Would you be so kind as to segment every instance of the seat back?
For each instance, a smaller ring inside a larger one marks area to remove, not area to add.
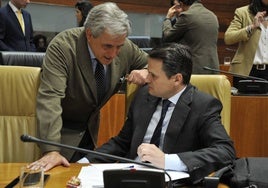
[[[192,85],[196,86],[199,90],[209,94],[220,100],[223,106],[223,109],[221,113],[222,123],[224,126],[228,134],[230,133],[230,128],[231,96],[231,86],[229,81],[225,75],[195,75],[195,74],[191,76],[191,80],[190,81]],[[126,111],[127,111],[133,98],[138,87],[137,85],[133,84],[128,84],[127,88],[126,97]]]
[[[225,75],[192,75],[190,81],[192,85],[196,86],[199,90],[209,94],[220,100],[223,106],[223,108],[221,114],[222,123],[224,126],[228,134],[230,133],[230,125],[231,105],[231,85],[229,81]]]
[[[45,53],[39,52],[26,52],[8,51],[0,51],[0,65],[5,65],[22,66],[26,66],[41,67],[43,62],[43,59],[45,55]]]
[[[0,141],[0,162],[31,162],[35,160],[39,157],[39,150],[35,143],[25,143],[20,140],[20,136],[23,134],[36,135],[36,96],[38,91],[41,68],[35,67],[11,66],[0,66]]]

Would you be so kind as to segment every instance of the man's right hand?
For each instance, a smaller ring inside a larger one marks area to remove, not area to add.
[[[66,158],[61,155],[60,154],[60,153],[56,151],[53,151],[51,152],[46,153],[43,157],[36,161],[28,165],[27,167],[33,169],[37,169],[41,167],[45,170],[43,171],[47,171],[51,169],[56,166],[62,165],[69,168],[70,164]]]

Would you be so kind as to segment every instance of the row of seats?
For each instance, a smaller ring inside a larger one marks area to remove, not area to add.
[[[0,148],[0,162],[31,162],[38,158],[40,153],[38,148],[35,144],[29,143],[24,143],[20,141],[20,136],[23,134],[36,135],[36,98],[38,87],[39,87],[42,61],[45,53],[15,52],[0,52],[1,61],[0,70]],[[231,85],[225,75],[192,75],[191,79],[191,83],[196,86],[202,91],[209,93],[223,102],[222,121],[228,133],[230,129],[230,114],[231,96],[230,91]],[[138,86],[130,83],[127,87],[127,104],[128,106]]]

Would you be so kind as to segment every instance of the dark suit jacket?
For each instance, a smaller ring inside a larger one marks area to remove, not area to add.
[[[0,50],[5,51],[36,51],[35,46],[33,42],[33,30],[31,18],[30,14],[27,11],[23,10],[22,11],[23,16],[25,25],[25,36],[24,34],[21,27],[19,22],[15,14],[9,5],[8,3],[7,5],[1,8],[0,9]]]
[[[227,164],[231,163],[235,158],[235,151],[232,142],[221,123],[220,113],[222,109],[220,101],[207,94],[201,92],[191,85],[189,85],[179,99],[175,107],[164,138],[163,149],[164,153],[171,154],[177,154],[186,165],[193,181],[198,181],[205,176]],[[134,159],[137,157],[137,148],[142,142],[152,116],[160,99],[152,96],[148,94],[148,87],[146,86],[139,90],[130,108],[127,119],[119,135],[109,140],[109,142],[100,147],[97,151]],[[111,162],[113,161],[101,158],[91,155],[86,156],[90,162],[96,162],[100,161]]]
[[[82,138],[84,129],[88,128],[92,140],[95,145],[97,140],[99,125],[99,113],[101,108],[109,99],[115,93],[116,93],[121,85],[120,81],[120,77],[124,76],[129,71],[136,69],[141,69],[147,65],[147,54],[141,50],[130,41],[126,39],[124,45],[121,49],[119,54],[108,67],[110,74],[110,85],[103,100],[99,105],[97,101],[97,93],[91,59],[87,44],[86,34],[84,28],[73,28],[62,32],[53,38],[48,47],[46,53],[43,63],[42,69],[41,81],[37,98],[37,117],[40,137],[44,139],[74,146],[78,146]],[[60,149],[56,147],[47,145],[41,147],[43,152],[51,151]],[[61,149],[61,153],[70,160],[73,151]]]
[[[212,12],[204,7],[201,3],[196,2],[192,4],[188,10],[181,13],[177,18],[177,20],[174,26],[172,26],[171,21],[167,20],[163,21],[163,42],[176,42],[184,44],[189,46],[192,52],[193,68],[193,74],[210,74],[214,72],[208,71],[203,69],[203,66],[207,66],[215,69],[219,69],[219,62],[218,58],[217,45],[219,24],[216,15]]]

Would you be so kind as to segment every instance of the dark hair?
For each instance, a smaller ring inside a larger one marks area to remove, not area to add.
[[[79,25],[79,27],[83,26],[89,11],[93,8],[93,5],[88,1],[79,1],[75,4],[75,8],[76,8],[81,11],[82,15],[82,19],[78,25]]]
[[[47,47],[47,37],[41,34],[38,34],[34,36],[33,41],[35,45],[37,53],[38,52],[45,52]],[[39,40],[42,39],[43,39],[44,43],[44,46],[43,47],[39,46]]]
[[[258,13],[256,12],[265,11],[268,13],[268,6],[263,4],[262,0],[250,0],[249,10],[251,14],[255,15]]]
[[[178,73],[181,73],[183,77],[183,83],[187,85],[190,81],[191,76],[192,72],[192,64],[191,53],[189,47],[181,44],[173,43],[166,43],[161,46],[153,49],[149,52],[149,56],[150,58],[159,59],[163,61],[162,69],[164,71],[168,78]]]
[[[184,4],[189,6],[193,4],[195,2],[201,2],[201,0],[178,0],[178,1],[183,3]]]

